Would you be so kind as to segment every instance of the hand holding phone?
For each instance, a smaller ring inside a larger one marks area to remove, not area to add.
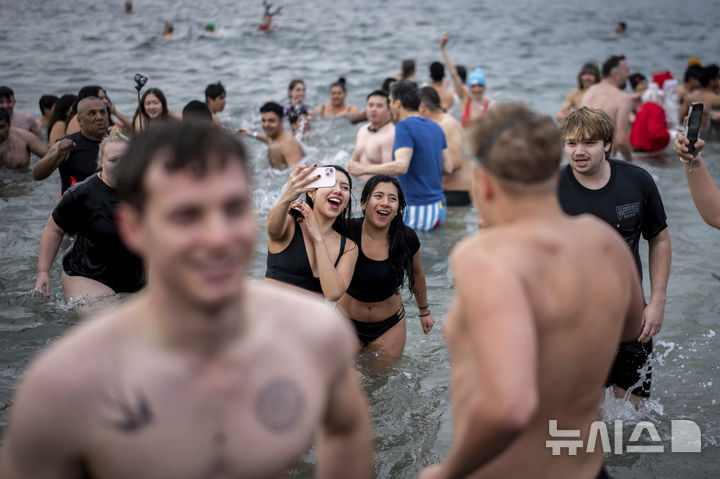
[[[689,153],[695,153],[695,144],[698,139],[698,135],[701,124],[703,112],[703,103],[696,102],[691,104],[688,114],[686,128],[686,137],[689,141],[687,148]]]
[[[306,188],[318,188],[331,187],[335,185],[336,181],[336,171],[334,167],[317,167],[311,174],[320,176],[319,178],[304,186]]]

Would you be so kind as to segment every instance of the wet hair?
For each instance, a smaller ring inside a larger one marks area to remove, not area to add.
[[[151,94],[157,97],[161,104],[162,110],[159,118],[169,118],[169,111],[167,105],[166,97],[160,89],[156,88],[148,88],[142,96],[139,104],[133,117],[133,123],[136,118],[142,113],[143,118],[150,118],[145,108],[145,102],[147,97]]]
[[[325,165],[335,168],[336,172],[338,171],[344,174],[348,178],[350,195],[348,200],[348,204],[338,217],[334,220],[332,227],[335,231],[344,236],[349,237],[351,236],[351,224],[352,202],[352,178],[345,168],[338,165]],[[311,208],[314,208],[314,202],[306,192],[305,196],[305,200]]]
[[[421,102],[419,90],[415,82],[407,80],[400,80],[392,84],[391,88],[390,95],[394,100],[400,100],[403,108],[409,111],[417,111]]]
[[[420,89],[421,103],[425,106],[432,111],[443,111],[440,102],[440,97],[434,87],[427,86]]]
[[[53,95],[42,95],[39,101],[39,106],[41,114],[45,115],[45,110],[49,110],[52,109],[53,105],[58,101],[58,97]]]
[[[13,99],[14,97],[14,92],[10,87],[4,86],[0,86],[0,99]]]
[[[163,33],[174,33],[174,28],[173,24],[169,23],[170,22],[165,22],[163,25],[163,30],[162,28]]]
[[[397,79],[392,77],[386,77],[381,86],[381,89],[389,93],[392,84],[397,81]]]
[[[522,103],[507,103],[495,106],[473,123],[468,135],[472,153],[480,164],[500,182],[506,191],[517,194],[550,187],[561,164],[562,150],[559,132],[552,118],[534,112]]]
[[[577,76],[578,89],[583,90],[583,85],[581,79],[583,75],[588,73],[593,74],[595,78],[594,83],[599,83],[601,79],[600,77],[600,73],[599,69],[595,63],[589,63],[584,64]]]
[[[622,60],[626,60],[624,55],[613,55],[608,57],[602,65],[602,69],[601,73],[603,78],[607,78],[611,76],[613,71],[617,68]]]
[[[115,171],[117,182],[116,190],[120,199],[142,213],[149,192],[146,191],[145,178],[148,170],[153,163],[161,162],[167,174],[182,171],[189,171],[195,178],[203,178],[211,171],[223,169],[232,163],[239,163],[250,179],[245,150],[241,142],[223,129],[211,123],[204,122],[168,122],[144,131],[133,140]]]
[[[638,84],[644,80],[648,81],[646,77],[640,73],[634,73],[629,76],[629,80],[632,90],[633,88],[634,91]]]
[[[192,100],[182,109],[182,121],[212,121],[213,118],[207,103],[196,100]]]
[[[465,66],[461,65],[456,65],[455,67],[458,75],[464,84],[467,80],[467,70]]]
[[[383,90],[375,90],[368,94],[366,98],[366,102],[373,96],[381,96],[385,98],[387,102],[387,103],[389,107],[389,94],[387,91]]]
[[[283,107],[277,103],[273,102],[267,102],[261,106],[259,110],[261,114],[269,112],[275,113],[280,120],[284,117]]]
[[[130,140],[124,133],[117,130],[112,130],[110,134],[104,137],[100,143],[98,148],[97,167],[100,172],[102,168],[102,161],[105,154],[104,150],[107,144],[114,143],[121,143],[128,144]]]
[[[288,94],[292,90],[299,84],[305,85],[305,82],[301,79],[294,79],[290,81],[288,88]]]
[[[344,77],[340,77],[338,80],[330,85],[330,90],[334,87],[340,87],[343,91],[345,93],[347,92],[346,87],[346,81]]]
[[[299,121],[301,117],[306,116],[304,117],[309,117],[309,113],[305,110],[301,108],[290,108],[287,115],[288,121],[290,125],[294,125]]]
[[[414,282],[413,258],[410,252],[410,248],[414,234],[412,229],[406,226],[403,221],[406,207],[406,202],[404,193],[398,181],[395,177],[384,174],[376,175],[367,180],[361,195],[361,203],[367,203],[378,184],[383,183],[391,183],[396,187],[398,194],[398,208],[396,217],[391,221],[388,233],[389,245],[389,260],[393,267],[393,271],[396,275],[397,284],[399,284],[398,291],[402,288],[404,281],[403,275],[407,275],[410,291],[415,293]]]
[[[0,107],[0,122],[5,122],[9,124],[10,124],[11,119],[9,111],[6,108]]]
[[[699,81],[702,70],[702,67],[696,65],[692,65],[687,67],[684,74],[684,82],[688,82],[691,78],[695,78]]]
[[[401,75],[402,79],[406,79],[411,76],[415,73],[415,64],[414,60],[410,59],[406,59],[402,61],[401,68]]]
[[[561,123],[560,128],[562,140],[573,135],[579,135],[583,138],[602,141],[605,145],[609,144],[612,145],[614,136],[614,126],[613,122],[607,114],[602,110],[585,106],[570,113]],[[610,150],[604,155],[609,159]]]
[[[707,87],[713,79],[717,79],[720,72],[719,66],[715,64],[711,64],[702,68],[699,78],[700,83],[702,87]]]
[[[50,133],[55,123],[59,121],[63,121],[67,124],[72,116],[72,112],[68,112],[69,109],[73,108],[76,103],[77,99],[76,95],[72,94],[67,94],[60,97],[55,104],[55,107],[48,123],[47,132],[48,139],[50,137]]]
[[[445,77],[444,65],[441,63],[436,61],[430,64],[430,76],[433,81],[440,81]]]
[[[206,101],[209,99],[215,99],[220,96],[226,94],[226,91],[223,85],[219,82],[217,83],[208,85],[205,90],[205,97]]]

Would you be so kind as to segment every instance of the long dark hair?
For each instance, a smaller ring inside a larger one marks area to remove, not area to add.
[[[389,245],[389,260],[393,267],[393,271],[397,281],[399,292],[404,282],[404,275],[407,275],[410,290],[414,295],[415,291],[414,279],[413,256],[410,251],[413,242],[414,231],[403,223],[403,219],[406,207],[406,202],[403,191],[397,179],[391,175],[382,174],[371,177],[366,183],[361,194],[361,203],[367,203],[377,185],[381,183],[391,183],[396,187],[398,194],[398,209],[395,218],[391,221],[388,233]]]
[[[48,123],[47,132],[47,136],[49,139],[52,128],[56,122],[61,121],[65,122],[66,126],[72,116],[72,111],[67,111],[75,106],[76,99],[76,95],[70,94],[65,95],[61,96],[55,104],[55,107]]]
[[[335,231],[344,236],[349,237],[351,236],[351,223],[352,201],[352,177],[344,168],[338,165],[326,165],[334,167],[338,171],[342,172],[347,178],[349,182],[350,194],[347,206],[335,220],[332,226]],[[314,208],[314,203],[308,194],[306,192],[305,200],[311,208]]]
[[[167,105],[167,101],[165,96],[161,90],[157,88],[148,88],[142,96],[133,118],[133,123],[138,116],[142,114],[143,118],[149,120],[149,117],[145,108],[144,104],[146,99],[149,94],[152,94],[156,96],[160,102],[162,107],[160,118],[167,118],[169,115],[169,111]],[[144,120],[143,123],[147,123]]]

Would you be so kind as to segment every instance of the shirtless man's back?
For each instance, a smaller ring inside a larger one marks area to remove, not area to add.
[[[550,420],[557,420],[558,429],[580,430],[583,442],[588,439],[590,425],[598,416],[605,384],[620,340],[639,336],[643,302],[639,279],[626,243],[609,226],[589,215],[571,218],[562,212],[555,192],[556,174],[561,158],[559,135],[552,119],[534,114],[518,103],[497,106],[471,130],[472,151],[483,161],[473,166],[473,198],[481,216],[490,227],[461,242],[452,253],[451,264],[455,277],[456,295],[450,307],[444,329],[450,349],[452,366],[451,383],[454,424],[453,445],[444,462],[425,470],[422,478],[451,477],[494,478],[517,477],[593,479],[602,469],[602,451],[554,456],[548,446]]]
[[[30,132],[22,129],[10,126],[9,115],[6,109],[0,109],[0,168],[17,169],[23,169],[27,168],[30,162],[30,153],[33,153],[41,158],[48,152],[48,147],[36,136]]]

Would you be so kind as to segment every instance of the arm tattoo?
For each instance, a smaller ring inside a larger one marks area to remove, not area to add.
[[[281,433],[289,430],[296,426],[303,414],[305,407],[305,401],[302,390],[292,379],[286,378],[270,379],[270,381],[261,387],[254,402],[254,413],[259,422],[273,433]]]

